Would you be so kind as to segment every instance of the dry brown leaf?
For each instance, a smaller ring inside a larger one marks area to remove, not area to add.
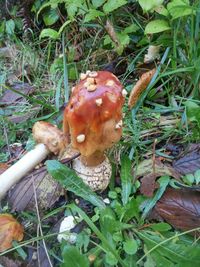
[[[158,174],[151,173],[145,176],[141,179],[140,180],[141,184],[140,189],[141,194],[142,194],[148,197],[152,197],[155,189],[158,188],[158,184],[156,183],[156,179],[161,176]]]
[[[106,21],[106,23],[105,28],[108,34],[111,39],[116,45],[117,46],[121,45],[120,44],[120,43],[117,37],[114,27],[112,23],[108,18]]]
[[[144,91],[150,82],[152,78],[156,71],[156,68],[153,69],[143,74],[137,82],[133,88],[130,94],[128,102],[128,105],[130,109],[134,107],[143,91]]]
[[[196,228],[200,226],[200,196],[199,192],[189,188],[187,189],[178,189],[168,188],[165,192],[159,201],[158,201],[153,210],[153,216],[156,218],[160,217],[161,218],[170,224],[175,228],[183,230],[188,230]]]
[[[19,223],[17,221],[12,215],[8,214],[1,214],[0,217],[0,252],[2,252],[12,247],[12,241],[16,240],[17,241],[21,241],[23,238],[23,234],[24,230],[22,225]]]
[[[197,170],[200,169],[200,144],[192,144],[177,160],[173,161],[173,168],[183,175],[193,173]]]

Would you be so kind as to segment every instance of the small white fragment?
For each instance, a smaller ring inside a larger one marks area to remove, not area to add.
[[[117,124],[116,123],[115,129],[119,129],[122,128],[123,123],[121,119]]]
[[[75,88],[75,87],[74,85],[71,89],[72,94],[73,92]]]
[[[76,137],[78,138],[76,138],[78,143],[81,143],[85,141],[85,135],[83,134],[81,134]]]
[[[159,59],[160,55],[159,54],[160,46],[158,46],[150,45],[148,49],[147,54],[145,54],[144,59],[144,63],[150,63],[154,61],[155,59]]]
[[[86,71],[86,75],[88,75],[92,72],[89,70],[88,70]]]
[[[108,80],[106,83],[107,86],[112,86],[116,83],[112,80]]]
[[[52,142],[52,146],[56,147],[58,145],[58,141],[54,140]]]
[[[92,92],[96,90],[97,86],[94,84],[89,84],[87,87],[87,91],[90,92]]]
[[[76,226],[75,219],[78,219],[78,217],[68,216],[69,217],[65,217],[63,221],[61,222],[58,236],[57,237],[58,241],[61,242],[62,242],[62,238],[63,239],[67,241],[72,244],[76,243],[77,235],[76,233],[71,233],[70,230],[74,228]]]
[[[98,75],[99,74],[95,71],[92,71],[88,73],[89,77],[97,77]]]
[[[125,97],[126,97],[127,93],[127,92],[124,88],[122,91],[122,96]]]
[[[106,204],[110,204],[110,202],[109,198],[105,198],[104,200],[103,198],[103,202]]]
[[[80,76],[80,80],[84,80],[87,76],[87,74],[83,73],[81,73]]]
[[[97,106],[101,106],[103,102],[102,99],[103,98],[99,98],[95,100],[95,102]]]

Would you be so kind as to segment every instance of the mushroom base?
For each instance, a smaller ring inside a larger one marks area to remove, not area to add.
[[[79,157],[73,161],[73,168],[76,172],[79,177],[94,191],[101,191],[105,190],[108,185],[109,184],[112,173],[112,167],[107,157],[105,157],[105,159],[103,162],[96,166],[87,166],[82,163]]]

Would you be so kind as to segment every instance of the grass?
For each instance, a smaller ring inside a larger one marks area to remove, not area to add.
[[[87,202],[76,201],[76,196],[68,192],[68,197],[61,201],[54,207],[44,212],[26,211],[16,214],[18,218],[25,226],[25,240],[4,252],[0,253],[0,256],[12,254],[16,259],[27,253],[27,248],[31,246],[36,247],[41,246],[40,241],[44,241],[45,252],[56,266],[66,266],[69,259],[65,250],[72,246],[66,242],[59,244],[56,239],[58,228],[54,227],[57,221],[70,214],[77,215],[82,219],[83,227],[77,230],[78,234],[76,247],[80,253],[80,263],[84,256],[91,261],[91,266],[155,266],[159,263],[172,265],[183,264],[187,267],[197,260],[193,254],[189,263],[184,262],[192,246],[197,255],[200,249],[198,241],[187,234],[200,229],[194,229],[183,232],[170,228],[165,231],[152,229],[151,226],[158,223],[142,217],[143,209],[148,202],[146,197],[139,193],[140,182],[135,180],[131,185],[127,203],[122,202],[124,189],[118,179],[123,180],[121,169],[126,167],[122,160],[124,155],[128,156],[132,163],[127,172],[132,172],[143,160],[155,157],[162,158],[169,163],[173,160],[173,155],[168,155],[166,145],[179,143],[186,145],[192,141],[198,143],[200,136],[195,132],[199,130],[199,119],[198,114],[192,121],[185,103],[189,100],[199,105],[199,47],[198,43],[199,31],[199,4],[197,8],[198,14],[179,18],[171,22],[172,29],[168,32],[164,32],[159,35],[145,36],[144,32],[145,26],[156,14],[143,13],[138,3],[126,5],[112,12],[110,18],[115,28],[119,33],[132,23],[136,24],[139,29],[129,34],[130,42],[125,46],[121,55],[117,54],[117,49],[113,43],[105,44],[104,39],[107,34],[102,26],[103,20],[84,24],[80,17],[62,33],[62,38],[56,41],[39,39],[38,34],[33,31],[32,40],[28,39],[24,40],[23,35],[15,33],[15,38],[6,34],[7,42],[1,41],[3,45],[10,46],[14,45],[17,55],[8,59],[1,57],[0,76],[1,96],[7,91],[16,92],[12,85],[6,83],[11,81],[10,74],[20,74],[13,80],[32,84],[35,88],[34,93],[28,96],[22,92],[18,92],[24,99],[9,105],[1,105],[0,114],[1,135],[0,140],[0,161],[4,163],[14,160],[10,144],[19,143],[24,148],[31,137],[31,129],[34,123],[39,120],[44,120],[55,123],[61,128],[62,122],[63,105],[68,101],[71,88],[76,82],[78,74],[87,70],[103,69],[109,63],[114,72],[113,63],[117,59],[117,66],[120,71],[119,78],[129,92],[139,77],[138,73],[142,68],[149,69],[149,64],[140,66],[149,44],[162,44],[160,53],[161,58],[157,65],[157,72],[131,112],[125,103],[124,110],[124,124],[122,140],[109,152],[113,165],[113,181],[109,188],[101,195],[102,199],[107,197],[110,202],[103,211]],[[15,123],[10,120],[12,114],[20,116],[31,112],[36,110],[27,121]],[[2,211],[10,212],[10,208],[2,201]],[[120,62],[127,62],[126,70],[121,70]],[[156,203],[160,196],[158,190],[154,195]],[[76,266],[90,266],[80,264]],[[74,201],[80,204],[75,206]]]

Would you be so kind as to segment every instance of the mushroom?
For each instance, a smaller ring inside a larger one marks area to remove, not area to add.
[[[33,130],[33,136],[38,144],[34,148],[8,169],[4,173],[0,175],[0,199],[5,195],[8,190],[24,176],[43,160],[44,160],[51,151],[56,155],[73,156],[78,150],[81,154],[80,158],[74,160],[73,167],[81,178],[94,190],[104,190],[108,185],[111,175],[111,165],[104,153],[106,149],[112,147],[114,143],[118,142],[121,137],[122,131],[122,107],[126,93],[116,76],[109,72],[105,71],[87,71],[86,74],[82,74],[80,82],[74,87],[70,100],[64,112],[63,127],[63,132],[54,125],[43,121],[35,123]]]
[[[18,161],[4,172],[0,176],[0,199],[2,199],[9,189],[15,184],[30,171],[36,167],[41,161],[45,159],[50,152],[52,152],[57,155],[63,152],[67,146],[68,142],[67,136],[64,135],[62,131],[55,126],[47,122],[40,121],[42,122],[36,122],[33,128],[33,136],[38,144],[36,145],[34,149],[28,152]]]
[[[122,107],[124,102],[125,90],[116,76],[107,71],[103,71],[93,72],[87,71],[87,73],[82,75],[79,83],[75,87],[73,91],[69,102],[64,111],[63,129],[65,134],[69,133],[71,143],[72,147],[80,152],[81,156],[73,161],[73,168],[82,179],[87,184],[95,191],[100,190],[104,190],[108,185],[111,175],[111,165],[108,159],[105,155],[105,150],[111,147],[120,140],[122,133]]]

